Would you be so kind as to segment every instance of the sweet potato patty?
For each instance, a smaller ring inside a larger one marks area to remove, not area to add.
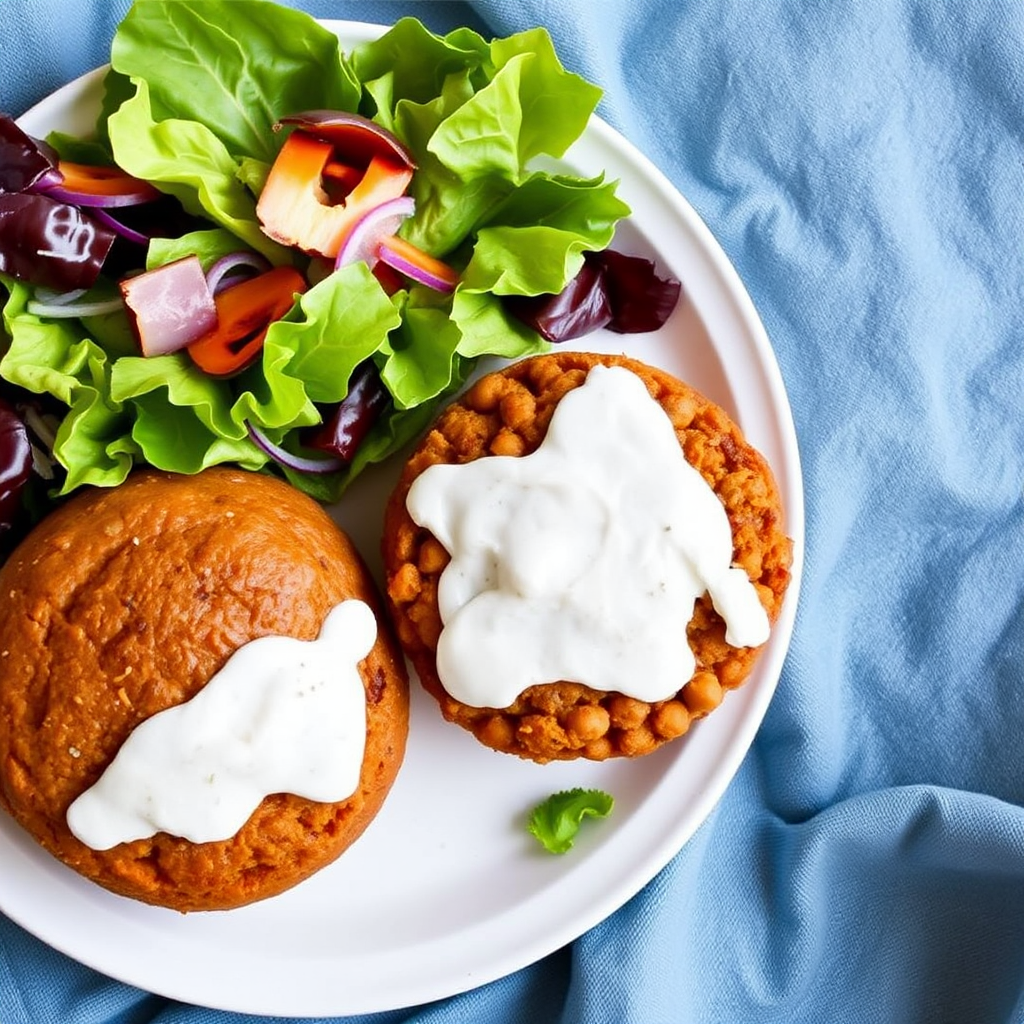
[[[382,545],[387,578],[387,599],[402,644],[426,689],[437,699],[444,717],[471,731],[484,745],[540,762],[581,757],[594,759],[645,754],[686,732],[692,722],[719,706],[725,691],[739,686],[748,676],[761,648],[735,648],[725,642],[725,625],[706,594],[698,601],[686,629],[698,668],[671,699],[650,703],[565,680],[528,687],[509,708],[473,708],[447,694],[437,673],[435,657],[441,626],[436,587],[450,556],[437,539],[413,521],[406,508],[406,497],[414,479],[432,464],[461,464],[489,455],[524,456],[539,448],[555,408],[563,395],[583,384],[590,369],[598,363],[623,366],[638,375],[669,417],[687,461],[698,470],[725,506],[734,539],[734,563],[747,571],[772,622],[776,621],[788,583],[793,546],[785,533],[779,491],[769,467],[723,410],[668,373],[628,358],[564,351],[524,360],[480,379],[461,399],[448,407],[409,460],[387,507]]]
[[[314,640],[328,611],[345,598],[361,599],[377,612],[379,603],[367,572],[352,545],[316,503],[284,483],[256,474],[217,468],[193,477],[142,471],[119,488],[85,492],[41,522],[0,570],[0,803],[44,847],[73,868],[116,893],[181,910],[227,909],[282,892],[336,858],[365,829],[386,796],[403,758],[408,720],[408,688],[402,656],[386,625],[359,670],[367,693],[367,743],[358,790],[347,800],[329,805],[282,794],[268,796],[238,833],[229,840],[197,844],[163,833],[95,852],[72,836],[64,819],[70,802],[96,781],[135,726],[156,713],[192,698],[242,644],[268,634]]]

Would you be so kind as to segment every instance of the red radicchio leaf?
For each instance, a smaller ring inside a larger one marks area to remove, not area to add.
[[[11,405],[0,397],[0,534],[4,533],[13,526],[21,508],[21,492],[30,475],[32,467],[32,454],[26,427]]]
[[[505,298],[506,307],[518,318],[533,328],[549,342],[562,342],[583,336],[606,325],[611,321],[613,314],[608,295],[604,285],[602,268],[589,261],[585,261],[580,271],[560,293],[534,296],[509,296]]]
[[[351,461],[361,443],[389,400],[389,394],[382,382],[375,366],[370,360],[356,367],[351,376],[347,396],[325,415],[323,423],[304,432],[301,439],[302,446],[330,453],[346,461]]]
[[[624,254],[614,250],[587,253],[586,260],[602,266],[604,284],[613,312],[608,328],[619,333],[644,333],[657,330],[665,323],[677,305],[681,292],[681,284],[677,279],[658,277],[654,263],[645,258]]]
[[[0,193],[20,193],[56,171],[56,157],[51,147],[29,136],[8,116],[0,114]]]
[[[41,195],[20,193],[16,194],[0,194],[0,270],[29,283],[65,291],[87,289],[93,285],[115,238],[115,234],[95,221],[76,207]]]
[[[651,260],[610,250],[598,252],[587,252],[581,270],[560,293],[534,296],[509,296],[505,298],[506,308],[550,342],[561,342],[581,337],[603,327],[621,333],[642,333],[656,330],[664,324],[674,309],[682,292],[679,280],[659,277]]]

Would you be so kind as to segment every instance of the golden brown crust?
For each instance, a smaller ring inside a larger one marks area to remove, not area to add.
[[[447,695],[436,672],[435,655],[441,624],[437,606],[437,583],[449,557],[434,536],[414,523],[404,506],[411,482],[431,464],[466,462],[489,455],[526,456],[541,444],[558,400],[582,382],[595,364],[622,365],[637,374],[669,416],[687,460],[702,474],[725,506],[734,535],[734,562],[747,570],[773,623],[777,619],[789,578],[793,546],[784,531],[780,494],[770,468],[722,409],[670,374],[627,357],[561,351],[521,361],[481,379],[458,401],[448,407],[409,460],[386,509],[383,545],[388,604],[401,642],[426,689],[437,699],[444,717],[468,729],[485,745],[540,762],[581,757],[594,759],[645,754],[686,732],[692,721],[709,713],[721,702],[724,693],[745,681],[761,649],[735,649],[724,642],[725,627],[706,595],[698,601],[687,630],[698,669],[671,700],[648,703],[566,681],[530,687],[507,709],[472,708]]]
[[[85,492],[41,522],[0,570],[4,612],[0,622],[0,803],[57,858],[116,893],[185,911],[234,907],[284,891],[336,858],[366,828],[389,790],[403,758],[408,718],[408,689],[404,661],[382,615],[373,584],[353,546],[315,502],[278,480],[234,470],[214,469],[191,478],[148,471],[135,475],[119,488]],[[289,795],[268,796],[237,835],[228,841],[196,844],[163,833],[104,851],[93,851],[72,836],[64,820],[68,805],[98,778],[133,728],[150,715],[192,698],[240,645],[265,634],[314,639],[329,609],[345,598],[363,599],[378,614],[379,638],[360,668],[367,692],[367,745],[358,792],[339,804],[321,804]]]

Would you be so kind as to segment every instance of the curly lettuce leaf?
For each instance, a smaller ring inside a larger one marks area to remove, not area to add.
[[[583,132],[602,95],[600,88],[564,68],[559,59],[548,31],[538,27],[504,38],[495,39],[490,46],[495,65],[500,69],[495,78],[513,68],[517,87],[517,101],[522,113],[517,142],[520,166],[524,168],[534,157],[544,154],[557,158],[563,156],[570,146]]]
[[[159,393],[166,404],[177,409],[186,409],[209,433],[226,439],[239,440],[247,436],[244,426],[237,424],[231,416],[233,401],[230,383],[209,376],[199,369],[185,353],[178,353],[148,357],[135,356],[118,359],[112,368],[110,385],[112,399],[123,404]],[[158,455],[160,468],[174,468],[167,464],[170,455],[159,455],[156,441],[147,435],[148,445],[138,438],[144,454],[151,452]],[[156,412],[155,399],[149,398],[145,404],[151,413]],[[173,444],[168,441],[168,446],[173,453]]]
[[[460,287],[453,298],[451,317],[458,327],[461,335],[457,351],[460,356],[471,360],[484,355],[493,355],[513,359],[547,351],[550,346],[540,335],[508,312],[498,298],[485,292],[471,292]]]
[[[336,403],[346,396],[352,370],[386,343],[388,334],[401,324],[400,314],[363,261],[347,265],[326,278],[300,297],[292,311],[269,328],[264,348],[264,372],[272,361],[278,373],[304,382],[306,394],[313,403]]]
[[[47,321],[26,311],[31,290],[21,282],[0,278],[9,295],[3,309],[4,330],[8,340],[6,350],[0,362],[0,376],[32,393],[53,395],[69,408],[60,425],[53,451],[54,458],[68,471],[60,492],[64,495],[82,484],[113,486],[123,482],[131,468],[137,449],[130,437],[130,420],[119,403],[111,399],[109,388],[110,360],[103,348],[83,333],[74,322]]]
[[[588,180],[564,176],[537,174],[532,176],[504,200],[478,232],[472,256],[463,274],[461,285],[467,290],[505,295],[533,295],[559,292],[582,267],[584,251],[604,249],[613,238],[616,222],[629,212],[629,208],[615,196],[615,183],[604,183],[601,178]]]
[[[439,96],[452,76],[473,77],[474,81],[466,98],[488,81],[493,74],[489,43],[481,36],[471,29],[459,29],[443,37],[432,32],[416,18],[405,17],[379,38],[357,46],[349,56],[349,63],[370,102],[363,102],[362,111],[392,131],[396,130],[396,112],[401,100],[424,105]]]
[[[107,145],[98,138],[85,139],[59,131],[49,132],[46,138],[47,143],[55,149],[61,159],[87,164],[103,166],[113,162],[113,158]]]
[[[247,438],[237,439],[228,438],[207,428],[196,407],[173,404],[157,391],[137,395],[132,403],[135,415],[132,436],[146,462],[158,468],[179,473],[192,474],[214,465],[231,462],[251,471],[263,467],[269,459]]]
[[[514,187],[513,182],[497,173],[468,179],[446,166],[429,148],[430,139],[444,121],[473,95],[473,86],[468,71],[447,78],[440,94],[432,100],[422,103],[404,100],[397,106],[395,130],[417,156],[418,168],[409,189],[416,202],[416,215],[403,223],[401,234],[414,244],[438,256],[445,256],[467,239],[486,216]]]
[[[206,217],[229,230],[248,245],[278,264],[291,261],[287,250],[267,237],[261,230],[255,211],[255,199],[238,177],[240,162],[233,157],[216,133],[200,122],[171,118],[155,120],[148,83],[141,78],[136,80],[137,92],[108,117],[107,126],[116,162],[127,172],[156,184],[161,190],[176,197],[188,213]]]
[[[462,179],[469,180],[497,173],[518,185],[525,178],[529,161],[542,154],[560,158],[583,130],[601,95],[600,89],[561,67],[546,29],[535,29],[492,43],[491,48],[497,68],[493,78],[447,118],[432,135],[427,149]]]
[[[193,231],[175,238],[165,238],[155,237],[149,240],[146,256],[146,270],[152,269],[185,257],[193,255],[198,258],[204,270],[208,271],[213,264],[221,258],[244,249],[235,235],[227,229],[213,229]]]
[[[272,126],[284,115],[315,108],[356,110],[361,90],[342,58],[337,37],[307,14],[260,0],[235,0],[231,3],[212,5],[161,0],[144,0],[134,4],[118,27],[112,44],[111,65],[116,72],[147,84],[154,121],[190,121],[207,127],[232,158],[250,157],[272,162],[281,141]],[[120,161],[122,147],[114,145]]]
[[[451,386],[455,370],[456,353],[462,333],[450,315],[447,300],[426,288],[415,287],[408,292],[401,292],[394,298],[402,318],[381,349],[385,358],[381,367],[381,379],[389,390],[398,409],[407,410],[427,402],[443,393]]]
[[[615,800],[608,793],[595,789],[574,789],[553,794],[532,810],[527,826],[528,831],[537,838],[550,853],[563,854],[571,850],[584,816],[606,817],[611,811]]]

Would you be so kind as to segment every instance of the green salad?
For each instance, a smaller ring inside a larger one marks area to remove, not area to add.
[[[261,0],[234,0],[216,5],[188,0],[137,0],[117,30],[94,135],[86,140],[55,133],[46,140],[63,162],[112,166],[154,187],[184,215],[189,229],[147,237],[126,277],[193,257],[206,272],[224,257],[243,250],[270,267],[292,266],[310,282],[285,314],[268,325],[258,358],[236,374],[211,376],[183,351],[141,355],[128,311],[108,302],[120,286],[106,266],[79,301],[80,316],[47,316],[37,283],[0,272],[4,336],[0,336],[0,384],[44,397],[57,422],[50,453],[57,470],[52,492],[63,495],[84,484],[117,486],[137,463],[188,474],[225,461],[256,471],[271,463],[297,486],[323,501],[335,501],[363,468],[390,455],[425,428],[440,401],[460,387],[480,356],[518,357],[546,349],[550,342],[509,304],[513,297],[559,295],[580,275],[589,254],[606,249],[628,208],[598,168],[592,178],[537,169],[545,158],[559,158],[584,131],[601,91],[561,66],[547,31],[538,28],[492,42],[466,28],[439,37],[414,18],[402,19],[378,39],[344,51],[335,35],[305,14]],[[458,275],[453,286],[441,291],[408,278],[389,290],[362,260],[334,267],[297,247],[280,244],[265,231],[256,207],[289,131],[281,120],[307,111],[348,111],[369,119],[402,142],[416,168],[407,187],[415,210],[396,227],[396,234]],[[268,451],[303,452],[303,439],[346,395],[359,366],[374,368],[388,399],[352,457],[329,472],[308,473],[273,460]]]

